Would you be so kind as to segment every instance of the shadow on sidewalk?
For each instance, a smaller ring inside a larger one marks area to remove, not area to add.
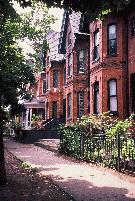
[[[55,176],[51,175],[48,175],[48,178],[52,180],[54,182],[55,180],[57,184],[64,189],[64,190],[75,198],[77,194],[80,199],[76,201],[80,201],[119,201],[135,201],[135,198],[131,192],[129,193],[127,189],[123,188],[119,188],[103,186],[94,186],[92,183],[82,179],[74,179],[70,178],[65,180],[61,177],[59,175]],[[68,188],[69,186],[71,190],[72,188],[72,193]]]

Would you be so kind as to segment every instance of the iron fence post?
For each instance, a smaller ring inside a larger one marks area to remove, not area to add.
[[[118,153],[117,162],[117,169],[120,173],[120,134],[118,132],[117,137],[117,149]]]

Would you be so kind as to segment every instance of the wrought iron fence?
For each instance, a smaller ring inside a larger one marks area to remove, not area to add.
[[[117,137],[108,137],[103,134],[101,135],[87,135],[84,133],[81,134],[79,134],[79,138],[69,139],[61,135],[60,138],[60,143],[63,150],[67,150],[63,153],[67,153],[72,155],[80,159],[91,162],[104,164],[104,165],[109,167],[114,168],[119,171],[129,171],[133,173],[135,173],[135,138],[126,137],[122,137],[118,134]],[[74,148],[73,150],[73,146],[74,144]]]
[[[135,139],[126,137],[121,137],[118,135],[115,137],[109,138],[111,137],[106,137],[105,135],[101,135],[87,136],[83,134],[80,137],[80,157],[81,159],[93,162],[102,163],[107,166],[117,169],[118,171],[122,171],[122,170],[126,171],[130,171],[133,173],[135,173]]]

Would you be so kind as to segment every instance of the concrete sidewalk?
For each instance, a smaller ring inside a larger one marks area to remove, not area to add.
[[[92,165],[88,165],[83,163],[78,163],[72,162],[61,157],[58,157],[56,153],[49,151],[33,145],[20,144],[10,140],[5,140],[5,147],[16,156],[23,161],[28,163],[38,168],[38,172],[43,175],[44,175],[53,180],[53,182],[63,189],[69,194],[72,195],[75,200],[80,201],[92,201],[90,200],[97,201],[128,201],[135,200],[135,178],[131,179],[132,181],[122,179],[110,171]]]

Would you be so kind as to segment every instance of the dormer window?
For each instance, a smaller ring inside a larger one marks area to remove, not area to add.
[[[112,55],[110,56],[116,55],[117,51],[117,42],[116,38],[117,40],[116,35],[116,25],[114,24],[110,24],[112,25],[108,25],[108,55]]]
[[[132,27],[130,28],[132,29],[131,32],[132,32],[132,36],[135,36],[135,15],[132,19],[131,24]]]
[[[93,59],[94,61],[99,59],[99,30],[97,30],[94,34],[94,52]]]
[[[72,44],[72,40],[71,33],[70,31],[68,34],[68,46]]]

